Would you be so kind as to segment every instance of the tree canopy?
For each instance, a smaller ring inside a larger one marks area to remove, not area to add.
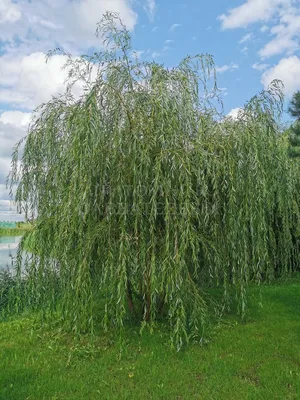
[[[213,60],[210,54],[184,58],[177,67],[170,69],[154,62],[142,62],[133,56],[130,34],[114,14],[107,14],[98,26],[97,34],[104,39],[107,48],[93,56],[67,61],[71,69],[68,90],[64,96],[54,98],[40,107],[25,139],[15,149],[9,181],[11,188],[18,184],[15,199],[20,210],[25,210],[26,216],[37,218],[35,229],[24,237],[19,248],[17,269],[21,282],[13,296],[14,310],[33,309],[77,332],[92,332],[100,325],[107,329],[110,325],[122,328],[129,316],[143,325],[152,326],[161,319],[169,323],[172,343],[178,347],[191,338],[200,340],[212,316],[230,306],[236,297],[241,314],[246,311],[246,288],[249,282],[259,282],[290,271],[299,267],[299,168],[291,162],[278,134],[277,122],[282,108],[281,83],[276,81],[246,104],[238,120],[220,119],[214,105],[218,97]],[[83,95],[78,100],[72,96],[71,87],[77,80],[84,83]],[[22,253],[31,236],[32,254]],[[216,296],[212,295],[211,288],[219,288]],[[93,81],[91,75],[96,66],[97,73]]]

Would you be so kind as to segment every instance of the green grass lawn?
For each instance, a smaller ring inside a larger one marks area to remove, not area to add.
[[[206,345],[191,345],[178,353],[170,349],[166,334],[157,332],[151,335],[145,331],[141,337],[135,329],[126,331],[126,338],[121,352],[119,343],[104,335],[97,337],[93,347],[84,338],[76,339],[45,328],[32,331],[30,320],[22,319],[0,324],[0,400],[51,399],[71,400],[84,399],[200,399],[210,400],[225,399],[260,399],[275,400],[300,399],[300,279],[287,283],[262,288],[262,308],[254,298],[259,298],[257,288],[250,290],[250,314],[245,322],[240,321],[235,315],[230,315],[215,329]]]

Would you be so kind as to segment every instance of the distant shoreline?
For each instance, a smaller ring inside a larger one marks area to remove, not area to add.
[[[21,236],[25,234],[27,232],[33,229],[33,228],[32,224],[23,222],[16,222],[16,227],[1,227],[0,225],[0,236]],[[11,221],[14,222],[16,221]]]

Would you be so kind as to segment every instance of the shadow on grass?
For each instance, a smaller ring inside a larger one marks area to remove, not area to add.
[[[298,319],[300,318],[300,283],[299,286],[276,287],[272,288],[267,288],[264,294],[263,299],[272,309],[276,309],[276,313],[285,317],[289,316],[290,317]]]
[[[9,400],[26,399],[31,391],[31,388],[35,383],[38,377],[38,371],[33,369],[28,369],[27,367],[21,368],[16,368],[11,365],[1,365],[0,382],[0,400]]]

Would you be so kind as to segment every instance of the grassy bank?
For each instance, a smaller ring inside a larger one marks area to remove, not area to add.
[[[27,231],[32,229],[32,225],[28,223],[20,223],[22,224],[17,224],[16,228],[0,228],[0,236],[20,236],[24,235]]]
[[[62,335],[51,329],[32,330],[30,319],[22,319],[0,324],[0,400],[79,399],[227,399],[300,399],[300,279],[291,282],[274,286],[267,286],[262,289],[262,308],[254,298],[254,293],[258,299],[258,288],[251,289],[250,304],[250,314],[245,322],[240,321],[235,315],[228,316],[221,326],[216,327],[210,341],[202,346],[193,345],[178,353],[171,350],[167,343],[168,337],[162,332],[151,335],[146,332],[142,337],[134,330],[127,331],[125,344],[120,354],[120,345],[108,336],[98,336],[95,340],[95,346],[88,345],[84,339],[75,339],[70,335]]]

